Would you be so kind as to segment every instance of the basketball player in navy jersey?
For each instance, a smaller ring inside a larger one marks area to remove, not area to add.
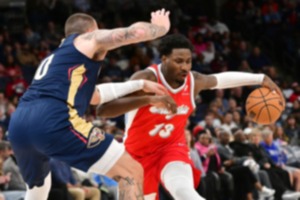
[[[36,72],[32,84],[20,100],[18,107],[12,117],[9,126],[9,137],[24,179],[28,186],[25,200],[46,200],[51,183],[49,164],[50,157],[63,161],[76,168],[86,171],[90,171],[102,174],[106,174],[119,180],[120,199],[143,199],[143,171],[139,164],[126,153],[123,146],[115,141],[112,136],[104,133],[98,128],[87,122],[82,117],[90,103],[95,105],[107,102],[127,94],[140,90],[161,95],[162,96],[146,96],[145,101],[150,104],[168,106],[175,104],[169,96],[165,95],[167,92],[164,87],[149,81],[139,80],[131,81],[120,84],[104,84],[95,86],[101,63],[108,51],[126,45],[154,39],[165,35],[170,28],[169,13],[163,9],[151,13],[151,22],[137,22],[128,27],[109,30],[99,30],[95,19],[85,14],[75,14],[69,17],[65,25],[65,38],[60,47],[42,61]]]

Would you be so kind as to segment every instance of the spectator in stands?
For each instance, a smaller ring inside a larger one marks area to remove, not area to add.
[[[0,110],[0,127],[5,128],[3,129],[7,130],[9,122],[9,118],[5,112],[1,109]]]
[[[26,81],[23,77],[20,71],[13,69],[11,71],[11,79],[6,86],[6,93],[5,93],[7,98],[12,98],[13,96],[17,96],[19,97],[23,95],[28,87],[28,83]]]
[[[295,190],[296,191],[300,191],[300,169],[293,167],[287,165],[287,156],[285,152],[278,146],[276,144],[273,140],[273,132],[269,129],[265,128],[262,132],[262,136],[263,140],[262,139],[261,145],[266,151],[272,160],[276,165],[289,172],[292,179],[293,186]]]
[[[295,116],[297,122],[298,121],[299,123],[300,119],[300,98],[298,99],[293,102],[293,106],[291,111],[291,115]]]
[[[92,174],[92,180],[97,183],[99,188],[100,188],[101,192],[101,200],[103,199],[104,200],[104,198],[102,197],[106,196],[102,194],[105,193],[107,194],[109,199],[113,200],[117,200],[118,198],[118,183],[114,180],[104,175],[94,174]]]
[[[271,63],[268,57],[262,53],[260,47],[256,46],[257,47],[254,47],[252,52],[248,58],[248,61],[250,65],[252,70],[255,72],[261,72],[266,68],[271,65]]]
[[[211,18],[210,23],[211,28],[213,33],[217,33],[216,32],[221,34],[222,36],[225,32],[229,33],[230,31],[227,25],[224,23],[214,18]]]
[[[23,200],[25,197],[25,191],[19,190],[12,190],[8,191],[7,188],[11,181],[11,174],[10,172],[6,173],[4,173],[3,168],[3,164],[5,160],[9,157],[8,144],[8,142],[4,141],[0,141],[0,182],[0,190],[4,196],[5,198],[3,199],[8,200]]]
[[[272,185],[276,192],[275,191],[275,196],[276,200],[286,199],[290,198],[294,198],[300,197],[300,193],[298,192],[293,192],[292,189],[290,178],[288,171],[285,170],[276,165],[273,161],[268,155],[264,148],[260,145],[261,139],[261,131],[258,129],[252,129],[250,135],[250,144],[252,156],[255,160],[260,166],[261,169],[266,171],[269,175],[270,180]]]
[[[6,129],[4,129],[4,127],[0,125],[0,141],[3,141],[6,137],[5,133]],[[1,112],[1,111],[0,110],[0,112]]]
[[[221,121],[217,118],[215,117],[215,113],[211,111],[209,111],[206,115],[204,120],[200,121],[198,125],[199,125],[205,129],[208,129],[211,133],[213,137],[217,137],[215,130],[216,128],[221,126]]]
[[[289,139],[289,144],[292,145],[298,145],[300,140],[300,127],[297,123],[296,119],[293,115],[289,115],[285,121],[284,130],[286,134]]]
[[[38,60],[36,56],[31,48],[28,43],[25,43],[17,53],[17,58],[21,65],[34,67],[36,68],[38,64]]]
[[[45,30],[43,34],[43,39],[47,42],[45,43],[49,44],[49,49],[52,50],[56,49],[59,45],[63,36],[62,31],[58,29],[56,25],[53,21],[49,21],[47,25],[47,29]]]
[[[206,174],[206,173],[202,165],[202,162],[197,151],[194,147],[194,144],[195,142],[192,135],[190,130],[186,129],[185,130],[185,136],[188,146],[190,150],[190,156],[193,161],[194,164],[197,169],[201,171],[201,175],[203,178]]]
[[[9,183],[8,184],[8,190],[20,190],[25,191],[26,189],[26,185],[23,179],[18,166],[12,149],[10,144],[8,143],[7,142],[6,152],[7,150],[8,157],[4,162],[3,166],[3,170],[4,174],[6,174],[10,173],[11,175],[11,179]]]
[[[232,134],[231,130],[238,127],[236,123],[233,120],[233,114],[230,112],[226,112],[224,115],[223,122],[221,126],[221,130],[222,129]]]
[[[225,171],[223,167],[222,166],[221,159],[218,153],[217,148],[217,147],[213,142],[211,135],[210,135],[209,131],[204,129],[204,130],[199,132],[200,135],[198,140],[195,144],[195,149],[197,150],[203,164],[203,167],[205,171],[205,173],[210,174],[210,173],[217,174],[217,175],[220,179],[219,185],[220,183],[221,185],[219,193],[221,192],[220,196],[232,197],[233,191],[233,180],[231,174]]]
[[[79,183],[76,182],[71,170],[70,166],[69,166],[63,162],[57,160],[51,159],[50,161],[52,176],[52,180],[53,184],[63,184],[67,185],[68,190],[74,198],[76,200],[82,200],[86,199],[95,200],[99,200],[100,198],[100,193],[98,189],[96,188],[91,187],[83,186]]]
[[[29,25],[25,25],[23,29],[23,32],[21,36],[21,40],[23,43],[27,43],[32,47],[36,47],[38,44],[41,38],[39,34],[38,33],[33,31],[31,27]]]
[[[293,90],[294,90],[289,99],[289,102],[294,102],[295,100],[299,100],[300,98],[300,84],[296,83],[293,85]]]
[[[275,128],[273,137],[275,141],[276,141],[282,145],[287,145],[289,141],[289,139],[287,135],[285,134],[284,129],[282,126],[276,126],[276,128]]]
[[[237,157],[234,149],[229,146],[230,137],[230,133],[224,130],[220,130],[219,139],[220,143],[218,145],[218,151],[221,158],[223,164],[228,172],[232,174],[234,182],[236,194],[236,199],[245,199],[245,195],[246,193],[248,198],[252,198],[252,191],[254,188],[258,190],[260,198],[273,196],[275,192],[274,190],[270,189],[272,187],[268,176],[265,172],[260,172],[256,166],[256,164],[250,156],[243,156]]]

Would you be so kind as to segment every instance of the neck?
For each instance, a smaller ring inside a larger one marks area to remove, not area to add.
[[[164,77],[164,78],[169,85],[173,88],[175,89],[180,87],[183,84],[178,83],[172,76],[168,75],[167,68],[168,67],[165,67],[162,63],[161,65],[161,71]]]

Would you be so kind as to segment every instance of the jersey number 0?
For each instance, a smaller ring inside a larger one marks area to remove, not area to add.
[[[39,66],[35,74],[34,78],[35,80],[39,80],[43,78],[46,74],[48,70],[49,66],[53,59],[54,55],[53,53],[52,55],[51,55],[42,61],[42,62]]]

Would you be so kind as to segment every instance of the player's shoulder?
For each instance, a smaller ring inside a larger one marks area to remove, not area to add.
[[[203,78],[205,75],[199,72],[195,71],[191,71],[193,77],[196,81]]]
[[[146,69],[139,71],[133,74],[131,77],[132,80],[137,79],[144,79],[152,81],[155,81],[156,83],[157,79],[156,76],[153,71],[147,68]]]

